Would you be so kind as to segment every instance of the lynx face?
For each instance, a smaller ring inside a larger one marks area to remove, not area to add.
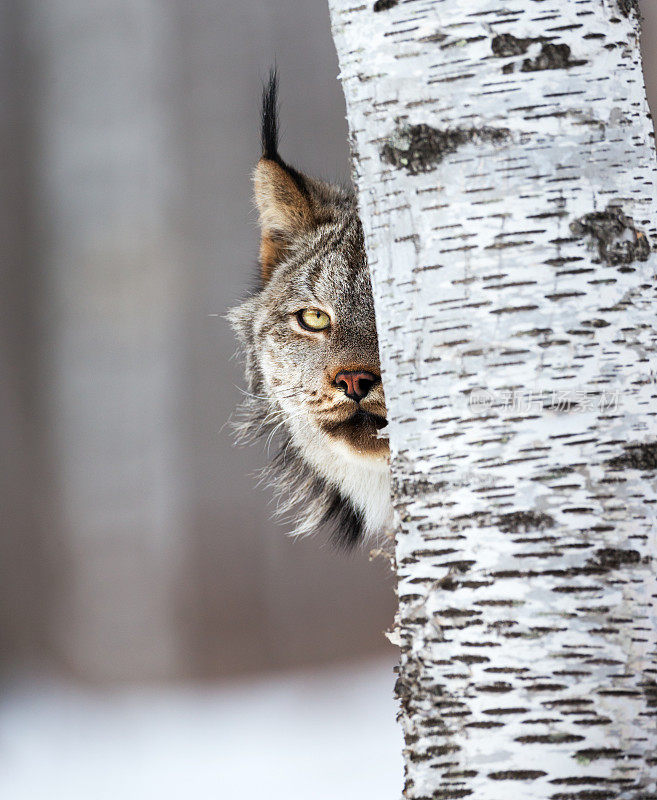
[[[263,155],[255,171],[256,202],[260,213],[262,235],[260,255],[262,287],[255,295],[231,312],[230,318],[245,347],[249,394],[242,431],[281,437],[282,449],[276,463],[278,493],[284,497],[283,510],[296,506],[297,532],[307,532],[330,519],[338,524],[340,541],[352,544],[362,532],[375,532],[390,521],[388,442],[381,432],[387,425],[370,278],[363,243],[363,235],[352,192],[305,177],[281,161],[276,149],[275,84],[272,80],[265,94],[263,112]]]
[[[301,257],[282,264],[252,305],[255,337],[265,393],[281,407],[297,440],[307,435],[309,425],[322,442],[326,457],[333,453],[349,459],[379,459],[387,453],[387,441],[376,434],[386,426],[386,408],[381,381],[370,278],[364,256],[360,224],[355,214],[349,214],[338,224],[327,223],[305,237],[299,248]]]

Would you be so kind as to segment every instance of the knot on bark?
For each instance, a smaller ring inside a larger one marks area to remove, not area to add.
[[[498,57],[510,57],[525,54],[529,46],[534,42],[540,41],[540,39],[530,38],[519,38],[509,33],[505,33],[496,36],[492,39],[491,48],[494,55]]]
[[[559,69],[564,69],[585,64],[587,60],[571,60],[571,48],[565,44],[560,44],[544,43],[539,54],[533,59],[529,58],[524,60],[519,71],[526,72]]]
[[[645,233],[635,227],[633,219],[625,214],[619,205],[610,204],[604,211],[589,213],[571,223],[570,230],[575,237],[580,238],[588,237],[597,248],[598,254],[601,261],[612,266],[631,264],[635,261],[646,261],[650,255],[651,247],[648,238]]]
[[[477,144],[487,142],[498,144],[508,139],[510,135],[509,129],[503,128],[482,127],[437,129],[423,123],[400,127],[391,135],[380,151],[381,160],[396,167],[403,167],[410,174],[414,175],[431,171],[441,162],[446,154],[455,152],[462,146],[469,143]]]
[[[545,37],[527,38],[519,38],[507,32],[494,37],[491,42],[491,48],[494,55],[500,58],[508,58],[526,54],[530,46],[534,44],[541,44],[540,52],[534,57],[523,59],[519,68],[521,72],[530,72],[559,69],[564,69],[585,64],[587,60],[576,60],[571,58],[571,48],[565,44],[555,44],[548,41]],[[503,73],[507,74],[515,71],[517,63],[509,62],[502,69]]]

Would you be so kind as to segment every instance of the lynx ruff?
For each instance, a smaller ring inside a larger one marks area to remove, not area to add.
[[[365,537],[387,530],[392,524],[388,440],[381,431],[387,424],[370,279],[354,192],[305,176],[284,162],[278,152],[276,73],[272,73],[262,96],[262,154],[254,173],[255,198],[261,229],[259,289],[243,303],[230,311],[229,318],[243,346],[248,392],[236,425],[241,440],[265,436],[268,445],[276,438],[282,446],[265,472],[279,499],[278,513],[294,516],[294,534],[307,534],[328,522],[335,542],[349,548]]]

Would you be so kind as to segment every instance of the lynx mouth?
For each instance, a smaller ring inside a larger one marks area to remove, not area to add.
[[[354,416],[363,418],[362,422],[373,424],[376,429],[380,430],[384,428],[389,424],[386,418],[380,415],[370,412],[359,410]]]
[[[387,454],[388,450],[388,437],[378,433],[389,424],[387,419],[381,415],[358,408],[350,417],[338,422],[325,423],[322,427],[330,436],[345,443],[356,452],[363,455],[367,454],[378,458]]]
[[[377,431],[385,428],[388,424],[387,419],[381,415],[359,408],[351,416],[338,422],[325,423],[323,427],[328,433],[346,432],[350,430],[360,430],[369,428],[373,428]]]

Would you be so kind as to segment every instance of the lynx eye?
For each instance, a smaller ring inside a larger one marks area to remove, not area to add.
[[[322,331],[327,329],[330,325],[330,317],[324,312],[319,309],[313,308],[306,308],[297,312],[297,319],[300,325],[307,330],[314,331]]]

